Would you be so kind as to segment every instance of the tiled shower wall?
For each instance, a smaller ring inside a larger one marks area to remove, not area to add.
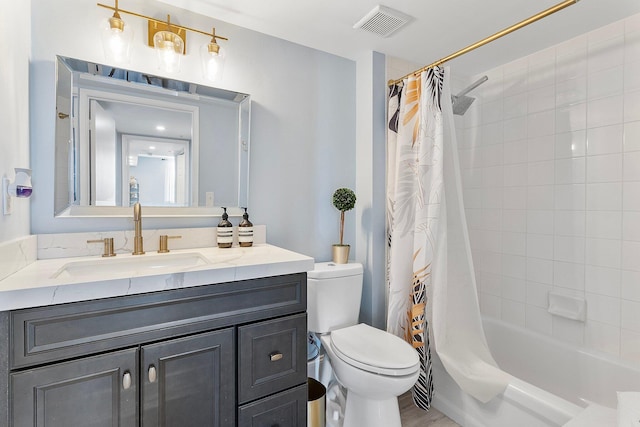
[[[477,99],[463,119],[458,118],[458,137],[465,203],[482,312],[519,326],[633,361],[640,361],[640,14],[486,72],[490,80],[469,94]],[[587,305],[587,318],[584,322],[553,316],[547,312],[548,296],[551,291],[585,298]]]

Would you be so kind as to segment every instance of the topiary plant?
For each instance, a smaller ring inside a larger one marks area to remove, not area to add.
[[[350,210],[354,208],[356,201],[356,195],[351,189],[347,188],[339,188],[334,192],[333,197],[333,206],[341,212],[340,223],[340,245],[343,246],[344,224],[344,218],[345,212]]]

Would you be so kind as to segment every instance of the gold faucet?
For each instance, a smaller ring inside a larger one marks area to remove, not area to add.
[[[142,212],[140,202],[135,202],[133,209],[133,215],[135,236],[134,237],[134,247],[132,255],[140,255],[145,254],[143,247],[142,226]]]

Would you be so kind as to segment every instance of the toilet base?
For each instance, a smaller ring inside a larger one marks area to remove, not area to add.
[[[347,394],[345,413],[343,427],[401,427],[401,420],[397,397],[392,397],[387,399],[377,400],[363,397],[349,390]]]

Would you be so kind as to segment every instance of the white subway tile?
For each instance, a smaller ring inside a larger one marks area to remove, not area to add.
[[[501,305],[502,303],[501,312],[501,319],[508,323],[516,326],[525,327],[525,307],[524,303],[503,299]]]
[[[609,68],[593,73],[589,74],[587,91],[589,100],[622,94],[624,84],[623,71],[623,65],[616,66],[618,67]]]
[[[587,133],[587,152],[589,156],[598,155],[612,154],[622,152],[623,142],[623,125],[619,124],[615,125],[589,129]]]
[[[618,154],[613,154],[594,156],[587,156],[587,173],[586,177],[588,183],[609,182],[613,182],[622,181],[622,156],[619,152]]]
[[[624,299],[640,302],[640,271],[627,271],[625,270],[621,272],[621,297]]]
[[[640,211],[640,182],[623,182],[623,209],[626,211]]]
[[[475,189],[463,189],[463,198],[464,204],[466,209],[478,209],[482,207],[483,189]]]
[[[626,360],[637,363],[640,363],[640,333],[624,329],[621,329],[621,357]]]
[[[560,287],[578,290],[585,290],[585,268],[584,264],[562,262],[560,261],[554,261],[553,266],[553,282],[554,286],[560,286]]]
[[[526,243],[526,253],[528,260],[532,258],[530,257],[550,260],[553,259],[553,253],[554,241],[552,235],[531,234],[527,234]],[[529,277],[527,278],[530,280],[546,283],[550,282],[537,280]]]
[[[527,115],[527,136],[531,138],[541,136],[554,134],[556,129],[555,120],[555,110],[550,110]],[[567,129],[571,131],[575,129]]]
[[[621,241],[618,239],[601,239],[587,238],[585,242],[586,243],[585,254],[585,264],[604,267],[615,268],[620,268],[621,264]]]
[[[556,100],[554,79],[551,79],[551,85],[539,88],[528,92],[528,107],[527,109],[529,114],[554,109]]]
[[[532,234],[536,234],[553,235],[554,225],[554,214],[553,210],[527,210],[527,233]]]
[[[624,60],[624,36],[621,35],[617,37],[603,41],[593,42],[590,40],[588,48],[588,72],[593,73],[604,69],[623,64]]]
[[[628,122],[640,120],[640,91],[634,91],[625,93],[624,98],[624,122]]]
[[[587,34],[589,48],[590,46],[599,44],[605,41],[608,41],[612,39],[616,39],[624,36],[625,30],[625,24],[624,20],[620,20],[604,26],[592,31]]]
[[[634,61],[630,62],[627,61],[624,67],[624,91],[627,92],[636,90],[640,90],[640,61],[636,60],[640,58],[640,57],[636,57]]]
[[[586,202],[587,210],[620,210],[622,205],[622,183],[599,183],[595,184],[586,184]]]
[[[527,205],[528,209],[535,209],[550,210],[554,209],[554,198],[555,200],[554,191],[555,187],[552,185],[543,185],[541,186],[533,186],[527,187]]]
[[[534,162],[552,160],[555,158],[555,135],[549,135],[540,137],[527,139],[527,156],[529,162]]]
[[[556,152],[556,159],[565,158],[571,158],[585,156],[586,152],[586,130],[579,130],[579,131],[560,133],[556,134],[555,148]]]
[[[586,293],[587,309],[587,317],[589,320],[593,320],[611,325],[612,326],[620,327],[621,322],[620,309],[620,299],[596,294]]]
[[[482,190],[482,208],[489,209],[502,209],[503,205],[503,188],[486,188]]]
[[[490,166],[488,167],[482,168],[482,183],[483,187],[502,187],[503,183],[503,174],[504,174],[502,166]]]
[[[543,259],[528,257],[527,260],[527,268],[526,277],[527,281],[532,282],[546,284],[553,284],[553,261],[549,259]]]
[[[505,209],[503,212],[502,230],[506,232],[511,232],[522,233],[526,232],[526,210]],[[511,189],[505,189],[506,191]]]
[[[585,289],[587,292],[619,298],[621,291],[621,270],[616,268],[610,268],[591,265],[585,265]]]
[[[640,302],[630,301],[626,300],[622,300],[621,323],[622,328],[631,330],[635,332],[640,332]]]
[[[555,178],[555,166],[554,161],[545,161],[543,162],[528,163],[527,172],[527,183],[529,186],[540,185],[549,185],[554,184]]]
[[[525,93],[528,89],[527,81],[526,65],[524,71],[519,71],[515,73],[506,73],[507,70],[505,68],[505,74],[503,82],[503,96],[510,96],[522,93]]]
[[[576,52],[569,55],[558,56],[556,63],[556,82],[562,82],[567,80],[584,76],[587,74],[587,63],[588,65],[587,57],[585,52]]]
[[[624,20],[625,30],[625,34],[628,43],[629,37],[634,35],[640,31],[640,14],[636,14],[628,17]]]
[[[511,187],[526,186],[528,181],[528,166],[525,162],[520,164],[504,165],[503,170],[504,175],[503,178],[503,183],[504,187]]]
[[[623,156],[623,177],[624,181],[640,181],[640,151],[633,151],[631,152],[625,152]]]
[[[640,121],[631,122],[625,123],[624,128],[624,152],[635,151],[640,151]]]
[[[578,237],[555,236],[554,241],[554,260],[575,263],[584,263],[585,259],[585,239]]]
[[[497,166],[502,165],[503,161],[503,144],[495,144],[482,147],[481,150],[483,160],[482,161],[484,166],[488,167],[491,166]]]
[[[571,104],[582,103],[587,100],[587,77],[583,76],[566,80],[556,83],[556,107],[562,107]]]
[[[510,119],[503,121],[503,137],[505,142],[515,141],[525,139],[527,136],[527,116],[523,116]]]
[[[526,304],[536,306],[546,310],[548,306],[548,293],[552,290],[552,286],[550,285],[532,282],[527,282],[526,287]]]
[[[623,240],[640,241],[640,212],[632,211],[626,211],[622,213],[622,236]]]
[[[502,252],[505,254],[524,256],[526,255],[526,233],[506,232],[502,232]],[[504,227],[504,219],[503,221],[503,229]]]
[[[493,123],[502,120],[503,116],[503,104],[501,98],[493,101],[484,103],[482,105],[482,123],[484,124]]]
[[[569,185],[557,185],[555,191],[555,210],[584,210],[586,201],[586,186],[583,184],[571,184]]]
[[[554,235],[564,236],[585,237],[585,230],[586,218],[585,211],[564,211],[556,210],[554,213]]]
[[[587,128],[587,103],[580,103],[578,104],[573,104],[557,108],[556,111],[555,124],[556,122],[555,132],[559,133],[575,131]]]
[[[486,230],[501,231],[501,227],[502,209],[482,209],[482,227]]]
[[[640,242],[628,241],[622,240],[622,270],[640,271]]]
[[[503,277],[502,282],[501,294],[502,298],[508,299],[513,301],[524,302],[526,294],[526,285],[524,280],[516,278],[509,277]]]
[[[503,192],[503,209],[514,209],[521,210],[526,209],[527,196],[527,192],[526,187],[504,187]]]
[[[623,119],[623,97],[619,95],[589,101],[587,105],[587,127],[590,128],[612,125],[622,123]]]
[[[526,258],[521,256],[517,256],[513,255],[503,254],[502,257],[502,272],[503,276],[505,276],[522,279],[526,279]]]
[[[481,272],[479,276],[479,285],[481,292],[497,296],[501,296],[501,290],[502,276],[496,274]]]
[[[622,236],[622,216],[620,211],[588,211],[586,214],[586,236],[591,238],[608,239],[616,239],[620,240]]]
[[[506,164],[526,163],[528,159],[528,140],[521,140],[519,141],[509,142],[505,142],[503,146],[503,163]]]
[[[502,122],[496,122],[482,125],[479,129],[482,134],[481,138],[482,138],[483,145],[501,144],[504,140],[503,127]]]
[[[586,174],[586,160],[584,156],[575,158],[559,159],[555,161],[555,184],[576,184],[585,182]]]
[[[504,98],[503,105],[504,110],[503,113],[504,119],[509,119],[523,116],[527,114],[528,102],[528,93],[523,93],[510,96]]]

